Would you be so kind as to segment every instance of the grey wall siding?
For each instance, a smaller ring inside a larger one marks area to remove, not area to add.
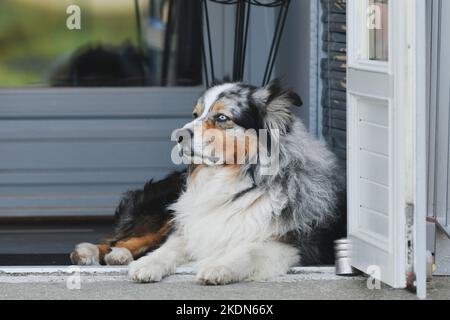
[[[139,188],[149,179],[162,177],[177,167],[172,164],[170,156],[173,144],[170,140],[171,131],[181,126],[190,118],[192,107],[201,89],[190,90],[120,89],[75,90],[59,89],[58,90],[0,91],[0,217],[35,216],[49,216],[112,215],[115,207],[123,192],[132,188]]]
[[[322,9],[323,13],[322,18],[323,27],[322,44],[322,49],[325,54],[325,58],[321,62],[321,77],[323,81],[322,99],[321,104],[323,111],[322,118],[323,136],[340,159],[346,160],[346,110],[347,106],[346,95],[346,52],[346,0],[321,0]]]

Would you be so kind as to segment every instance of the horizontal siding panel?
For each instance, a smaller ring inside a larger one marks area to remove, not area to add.
[[[347,107],[347,103],[346,100],[344,101],[339,100],[330,98],[325,92],[323,98],[322,96],[321,103],[324,109],[329,108],[338,109],[336,110],[346,111]]]
[[[362,150],[361,149],[359,160],[360,174],[361,178],[386,186],[389,186],[389,159],[388,157],[375,154]]]
[[[360,188],[359,192],[360,198],[360,205],[365,208],[384,214],[387,216],[389,212],[389,190],[386,186],[379,185],[364,179],[360,179]]]
[[[53,117],[45,118],[29,116],[24,110],[30,107],[23,105],[24,117],[5,117],[4,106],[0,106],[0,217],[55,216],[111,216],[123,193],[127,191],[143,187],[144,183],[151,179],[160,179],[175,169],[182,169],[171,162],[171,152],[175,144],[170,138],[172,131],[190,121],[191,117],[172,117],[169,110],[165,117],[142,118],[96,118],[95,116],[83,118],[74,112],[66,117]],[[95,106],[91,106],[92,114],[101,114]],[[129,106],[121,105],[123,110]],[[42,105],[35,110],[42,110]],[[104,115],[112,115],[106,111]]]
[[[133,117],[138,118],[147,117],[189,117],[203,88],[71,88],[51,88],[49,89],[0,89],[0,119],[21,118],[105,118],[116,117],[120,118]]]
[[[0,170],[31,169],[69,169],[112,168],[149,167],[167,167],[172,165],[171,154],[174,145],[167,141],[116,141],[96,141],[74,142],[70,141],[62,142],[32,142],[0,143]]]
[[[360,121],[369,122],[380,126],[389,127],[389,111],[387,103],[381,103],[374,100],[368,101],[362,101],[359,105],[359,115]]]
[[[0,204],[0,211],[6,211],[10,210],[12,211],[23,208],[30,209],[60,208],[91,207],[114,207],[114,204],[117,204],[120,198],[121,194],[97,194],[86,194],[82,196],[67,195],[65,196],[47,198],[43,197],[2,198]]]
[[[146,138],[170,140],[171,134],[174,130],[184,125],[190,118],[181,118],[179,119],[101,119],[72,120],[68,119],[26,120],[0,120],[0,142],[5,141],[28,140],[33,141],[37,140],[90,139],[142,139]]]
[[[329,33],[325,32],[324,33],[322,37],[322,40],[328,42],[333,42],[346,43],[346,33],[332,32]],[[335,57],[337,61],[338,60],[342,60],[344,57],[340,55]],[[327,24],[324,24],[324,29],[327,30]]]
[[[360,147],[364,150],[372,152],[381,154],[387,156],[389,155],[389,131],[387,127],[383,127],[369,123],[365,122],[360,122],[359,127],[360,143]]]
[[[175,165],[171,166],[169,165],[159,168],[154,168],[138,169],[134,168],[126,169],[110,169],[108,170],[103,168],[82,170],[66,170],[56,171],[52,170],[32,171],[27,170],[23,171],[17,170],[14,172],[5,172],[0,171],[0,186],[16,186],[33,185],[41,187],[45,185],[87,185],[91,184],[95,185],[112,184],[141,184],[148,178],[162,177],[161,171],[166,171],[169,169],[178,169]]]
[[[347,0],[320,0],[322,5],[322,9],[326,12],[333,13],[340,13],[345,14],[346,12],[346,4]]]
[[[324,27],[327,31],[339,33],[345,33],[346,31],[346,27],[345,23],[339,22],[341,23],[324,23]],[[340,20],[345,19],[345,15],[340,15],[336,15],[336,19],[337,18]],[[331,38],[334,39],[338,39],[335,37]],[[341,17],[343,16],[343,18]]]
[[[369,210],[365,208],[360,208],[359,213],[359,226],[361,230],[367,233],[371,234],[375,233],[375,235],[383,238],[387,240],[389,237],[389,218],[376,212]]]
[[[328,43],[330,42],[324,42],[322,46],[322,50],[328,52],[342,53],[346,53],[347,51],[346,44],[344,43],[338,43],[334,42]]]
[[[346,62],[332,61],[328,60],[327,58],[323,58],[321,61],[321,69],[324,71],[332,71],[345,72],[346,74],[347,66]],[[346,45],[344,44],[340,44],[345,48],[346,48]],[[328,47],[324,48],[327,49],[328,49]],[[323,51],[327,51],[329,50],[325,50]]]
[[[19,185],[14,182],[13,184],[0,184],[0,216],[7,216],[11,217],[20,216],[36,216],[99,215],[113,215],[115,208],[125,191],[139,189],[143,187],[144,183],[152,178],[157,179],[163,178],[170,170],[165,170],[151,171],[141,172],[142,175],[137,172],[135,178],[136,182],[125,182],[132,179],[124,178],[125,172],[117,174],[111,171],[112,180],[124,180],[116,183],[105,179],[105,183],[101,184],[96,181],[92,182],[88,180],[100,180],[94,174],[92,179],[87,178],[78,184],[70,180],[76,174],[64,175],[61,178],[65,183],[48,184],[30,183]],[[43,177],[42,181],[46,181]]]
[[[171,153],[174,143],[170,141],[171,132],[190,121],[192,110],[203,87],[193,88],[70,88],[0,89],[0,217],[53,216],[83,216],[112,215],[118,202],[125,191],[142,187],[146,181],[153,178],[160,179],[178,167],[171,162]]]
[[[20,217],[78,217],[103,216],[114,216],[115,204],[107,207],[101,207],[97,206],[93,207],[67,207],[61,208],[57,207],[39,208],[30,208],[18,207],[4,210],[0,210],[0,217],[9,217],[13,218]]]
[[[55,185],[49,184],[37,185],[33,184],[25,185],[0,185],[0,203],[2,199],[9,198],[45,197],[45,198],[65,196],[67,195],[82,196],[94,193],[99,194],[120,194],[127,190],[142,188],[145,181],[150,180],[151,176],[145,176],[140,182],[136,183],[104,184],[73,184]],[[155,175],[155,178],[159,177],[163,178],[163,174]]]

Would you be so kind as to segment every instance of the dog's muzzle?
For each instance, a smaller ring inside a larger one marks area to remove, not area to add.
[[[177,140],[179,151],[180,149],[180,156],[182,157],[186,155],[187,156],[193,156],[193,148],[192,150],[193,141],[192,143],[193,137],[193,133],[194,132],[189,129],[183,128],[175,131],[175,136]]]

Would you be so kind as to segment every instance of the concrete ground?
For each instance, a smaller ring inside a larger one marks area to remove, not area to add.
[[[33,299],[69,300],[87,299],[92,300],[124,299],[139,300],[144,299],[155,300],[178,299],[185,300],[210,299],[237,300],[243,299],[254,300],[267,300],[350,299],[416,299],[415,295],[405,290],[395,290],[384,286],[379,290],[368,290],[367,285],[367,278],[361,277],[344,278],[335,276],[333,268],[303,268],[293,269],[291,273],[269,282],[235,284],[221,287],[201,286],[196,282],[193,270],[187,269],[179,269],[177,274],[165,279],[162,283],[148,284],[137,284],[130,281],[127,277],[125,268],[95,268],[67,269],[67,267],[53,268],[10,268],[2,267],[0,271],[0,300]],[[429,286],[429,299],[450,299],[450,278],[435,278]]]

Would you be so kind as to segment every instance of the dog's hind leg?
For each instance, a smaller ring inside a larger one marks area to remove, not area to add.
[[[156,232],[150,232],[142,236],[134,237],[124,240],[118,241],[112,246],[110,251],[104,257],[105,263],[109,265],[127,265],[134,260],[139,258],[146,254],[150,250],[157,248],[163,243],[172,228],[171,224],[168,223]]]
[[[154,249],[160,246],[167,236],[171,229],[170,224],[167,224],[157,232],[151,232],[145,235],[141,236],[132,237],[128,239],[110,243],[97,245],[89,243],[81,243],[76,246],[74,251],[70,254],[70,258],[73,264],[78,265],[98,265],[102,264],[113,265],[127,265],[134,260],[141,257],[150,250]]]
[[[124,239],[106,242],[106,243],[97,245],[89,243],[82,243],[78,244],[70,255],[70,258],[73,264],[78,265],[98,265],[102,264],[113,265],[127,265],[131,262],[141,257],[151,250],[158,248],[165,240],[172,229],[171,223],[167,223],[156,232],[149,232],[141,236],[134,236]]]

